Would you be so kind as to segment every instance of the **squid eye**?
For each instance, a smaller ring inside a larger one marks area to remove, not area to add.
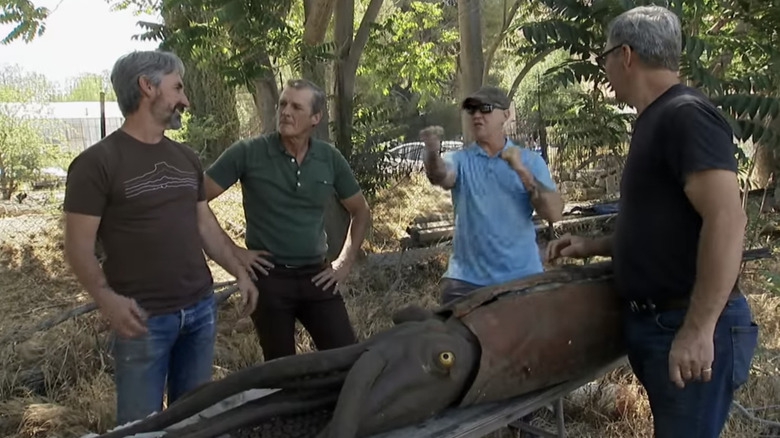
[[[450,368],[454,363],[455,357],[453,353],[448,351],[444,351],[439,354],[438,359],[441,365],[447,368]]]

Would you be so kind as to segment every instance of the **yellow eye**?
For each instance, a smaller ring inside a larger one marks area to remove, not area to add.
[[[454,364],[454,361],[455,357],[453,353],[448,351],[445,351],[440,353],[438,358],[440,363],[445,367],[449,368],[450,367]]]

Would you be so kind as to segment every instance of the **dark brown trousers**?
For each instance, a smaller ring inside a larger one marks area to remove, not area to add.
[[[356,338],[347,313],[344,301],[340,293],[334,293],[334,287],[324,290],[313,283],[312,278],[328,266],[324,263],[293,268],[281,266],[277,266],[270,270],[267,276],[257,272],[258,279],[255,283],[259,292],[258,306],[252,316],[265,361],[276,358],[295,354],[295,321],[298,320],[310,334],[318,350],[323,350],[341,347],[355,343]]]

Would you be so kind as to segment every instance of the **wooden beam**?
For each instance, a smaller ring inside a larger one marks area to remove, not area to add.
[[[407,227],[406,231],[409,237],[405,244],[409,247],[414,247],[425,246],[432,243],[452,240],[454,232],[454,222],[445,220],[435,220],[441,218],[435,218],[430,222],[417,222]],[[557,232],[562,233],[575,231],[581,227],[603,226],[616,219],[617,213],[608,213],[608,214],[577,216],[567,218],[554,223],[552,228]],[[537,235],[546,233],[549,228],[548,223],[539,223],[534,225]]]

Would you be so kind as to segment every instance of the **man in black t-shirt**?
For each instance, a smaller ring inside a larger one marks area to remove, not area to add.
[[[737,285],[742,253],[746,217],[741,207],[734,147],[730,126],[703,94],[680,83],[677,72],[681,46],[680,22],[674,14],[659,6],[637,7],[618,16],[609,26],[607,48],[598,58],[618,99],[637,109],[638,114],[621,183],[620,207],[615,234],[597,240],[567,235],[548,245],[547,260],[559,257],[613,256],[616,286],[626,301],[625,335],[631,367],[647,391],[654,418],[655,437],[718,437],[727,417],[734,390],[746,381],[759,330]]]

